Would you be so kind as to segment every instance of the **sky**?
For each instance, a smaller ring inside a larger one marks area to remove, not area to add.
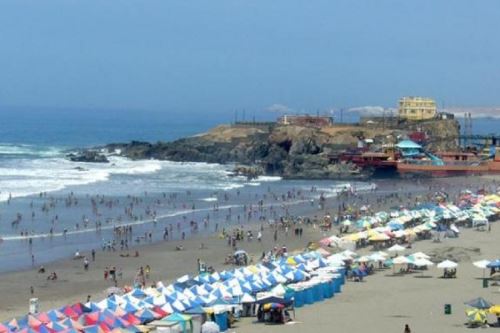
[[[0,111],[11,108],[56,109],[66,112],[129,110],[199,115],[232,113],[244,109],[249,114],[272,110],[309,111],[370,106],[394,107],[399,97],[407,95],[431,96],[443,107],[478,107],[495,115],[500,109],[487,110],[500,105],[500,0],[318,0],[314,1],[292,0],[113,0],[0,0]]]

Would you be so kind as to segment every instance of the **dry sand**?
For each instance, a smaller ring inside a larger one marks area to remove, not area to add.
[[[402,332],[405,323],[409,324],[413,332],[455,332],[466,331],[463,302],[481,295],[494,303],[500,303],[499,287],[482,288],[482,270],[474,267],[471,262],[479,259],[500,257],[500,223],[494,223],[491,233],[465,229],[457,239],[446,239],[438,244],[429,240],[416,242],[411,251],[440,252],[454,246],[454,252],[463,252],[467,254],[459,264],[457,279],[439,279],[443,271],[432,267],[424,274],[430,277],[421,277],[419,273],[396,277],[390,276],[391,271],[380,271],[369,277],[363,283],[348,282],[342,292],[329,300],[296,310],[296,323],[292,325],[272,326],[251,323],[252,319],[245,319],[229,331],[246,332],[258,330],[273,332],[335,331],[340,332]],[[103,271],[106,266],[123,267],[123,280],[118,281],[120,285],[130,284],[138,267],[149,264],[152,268],[151,281],[170,281],[184,274],[195,272],[197,257],[218,269],[224,269],[223,259],[231,250],[224,241],[214,237],[182,241],[185,251],[175,251],[175,246],[181,242],[166,242],[142,247],[138,258],[121,258],[118,251],[114,253],[98,251],[96,262],[91,262],[90,271],[84,272],[82,261],[66,260],[45,266],[48,272],[57,271],[59,281],[52,282],[32,270],[2,274],[0,286],[0,320],[5,320],[27,312],[30,295],[29,286],[34,285],[35,295],[41,301],[41,311],[64,305],[85,300],[89,293],[95,302],[105,297],[105,290],[114,284],[103,279]],[[291,234],[286,238],[280,234],[279,244],[286,244],[290,249],[301,248],[310,240],[319,240],[323,235],[318,229],[308,228],[300,241]],[[243,242],[241,247],[258,257],[261,252],[274,246],[271,233],[266,230],[262,242]],[[447,302],[452,304],[452,315],[444,315],[444,306]],[[202,240],[208,249],[199,250]],[[486,179],[499,181],[500,177],[493,176]],[[480,248],[479,253],[467,249]],[[495,319],[490,315],[490,322]]]

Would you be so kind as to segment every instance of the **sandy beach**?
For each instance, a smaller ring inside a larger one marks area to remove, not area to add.
[[[389,271],[380,271],[370,276],[363,283],[347,282],[343,292],[329,300],[298,309],[295,325],[271,326],[250,323],[254,319],[244,319],[231,331],[250,332],[259,329],[270,332],[286,331],[291,332],[335,330],[341,332],[362,332],[368,329],[378,332],[402,332],[404,324],[408,323],[414,332],[464,332],[465,315],[463,302],[481,295],[494,303],[500,303],[499,287],[482,288],[482,271],[471,264],[476,260],[497,258],[500,226],[494,223],[491,232],[482,232],[463,228],[459,238],[444,240],[440,243],[434,243],[430,240],[415,242],[411,252],[439,253],[446,251],[464,254],[459,264],[457,279],[439,279],[443,272],[436,268],[430,268],[423,277],[419,274],[392,277]],[[6,320],[26,313],[30,297],[39,297],[42,311],[67,304],[86,301],[89,294],[94,302],[106,297],[106,289],[114,285],[111,280],[103,280],[105,267],[115,266],[123,270],[123,278],[118,280],[118,286],[131,285],[138,267],[150,265],[151,275],[148,284],[161,280],[167,282],[183,275],[195,273],[197,258],[218,270],[230,268],[223,264],[224,258],[233,251],[226,241],[214,236],[200,236],[188,240],[164,242],[138,247],[139,257],[120,257],[120,251],[110,252],[97,251],[95,262],[91,261],[89,271],[84,271],[82,260],[64,260],[45,265],[47,272],[55,271],[58,275],[58,281],[48,281],[45,274],[38,274],[35,269],[2,274],[0,286],[0,320]],[[254,260],[258,260],[262,251],[266,251],[277,245],[285,245],[290,249],[303,249],[309,241],[316,241],[325,236],[337,233],[335,229],[325,234],[317,228],[311,226],[304,228],[304,236],[300,239],[291,232],[287,235],[280,233],[275,244],[271,230],[265,228],[262,241],[242,242],[239,246],[253,255]],[[451,194],[456,193],[466,187],[479,189],[483,186],[494,187],[500,179],[499,175],[484,177],[450,178],[433,180],[433,186],[442,188]],[[378,202],[373,194],[373,200],[368,200],[376,212],[394,205],[391,201]],[[452,304],[453,313],[445,316],[443,310],[446,303]],[[415,201],[414,196],[405,194],[405,203]],[[176,246],[183,244],[184,251],[176,251]],[[34,294],[30,295],[30,286],[34,286]],[[419,186],[423,188],[429,186],[425,182]],[[360,253],[365,253],[368,249],[361,249]],[[199,249],[202,242],[205,249]],[[135,249],[127,252],[133,255]],[[81,253],[90,257],[90,253]],[[252,226],[255,231],[259,226]],[[318,215],[325,211],[317,211]]]

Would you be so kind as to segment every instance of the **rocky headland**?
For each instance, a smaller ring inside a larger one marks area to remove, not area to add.
[[[205,133],[169,142],[158,142],[154,143],[134,141],[127,143],[113,143],[102,147],[110,153],[134,159],[156,159],[161,160],[218,163],[227,164],[231,163],[236,165],[235,174],[244,174],[251,178],[261,174],[278,175],[285,178],[328,179],[366,178],[370,175],[354,165],[336,160],[332,157],[347,149],[355,148],[360,139],[369,138],[373,140],[373,145],[381,145],[390,140],[396,141],[417,129],[424,131],[430,137],[429,148],[436,150],[445,150],[456,149],[456,138],[459,133],[459,124],[454,120],[433,120],[419,123],[398,124],[397,128],[382,128],[375,126],[369,126],[338,124],[321,128],[304,126],[270,124],[251,124],[221,125]],[[90,159],[94,160],[99,156],[89,155]]]

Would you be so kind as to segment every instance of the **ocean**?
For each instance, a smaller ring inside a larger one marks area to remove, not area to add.
[[[36,265],[71,256],[74,252],[98,249],[114,240],[121,243],[115,231],[118,226],[134,226],[134,237],[128,240],[130,246],[161,241],[166,228],[170,228],[169,239],[178,239],[216,231],[193,228],[193,222],[198,225],[208,219],[222,228],[247,223],[258,223],[283,214],[300,214],[310,207],[310,202],[318,199],[320,192],[330,196],[349,185],[345,182],[327,181],[285,181],[277,177],[263,177],[250,181],[243,177],[230,176],[231,166],[202,163],[185,163],[151,160],[134,161],[112,156],[109,164],[73,163],[64,158],[68,151],[78,147],[88,147],[113,142],[170,140],[203,132],[217,124],[231,122],[223,117],[204,118],[202,123],[198,117],[175,117],[156,113],[145,115],[139,112],[120,113],[116,112],[87,114],[64,113],[60,111],[35,113],[21,110],[0,115],[0,272],[30,267],[34,256]],[[266,198],[262,210],[248,214],[257,200]],[[292,200],[283,198],[275,193],[295,193]],[[370,184],[354,183],[359,190],[368,189]],[[319,190],[310,192],[313,185]]]
[[[282,180],[278,177],[264,177],[251,181],[243,177],[230,176],[231,166],[201,163],[183,163],[151,160],[133,161],[113,156],[109,164],[73,163],[65,158],[66,153],[73,148],[94,146],[114,142],[171,140],[203,132],[218,124],[232,122],[226,115],[215,114],[209,117],[132,111],[85,112],[76,110],[18,110],[0,110],[0,272],[30,267],[34,256],[36,265],[71,256],[74,252],[100,248],[113,240],[118,241],[115,228],[127,225],[134,227],[134,238],[129,240],[131,246],[162,240],[165,228],[170,230],[169,238],[180,239],[184,233],[188,237],[213,230],[200,231],[192,226],[208,219],[224,228],[245,223],[257,223],[286,214],[300,215],[311,209],[310,203],[318,200],[319,194],[334,195],[347,186],[354,186],[359,190],[369,190],[371,184],[359,182],[317,181]],[[266,200],[263,209],[253,211],[252,206],[262,197]],[[283,193],[291,195],[293,199],[281,197]],[[485,133],[494,132],[487,126]],[[314,185],[318,191],[310,191]]]

